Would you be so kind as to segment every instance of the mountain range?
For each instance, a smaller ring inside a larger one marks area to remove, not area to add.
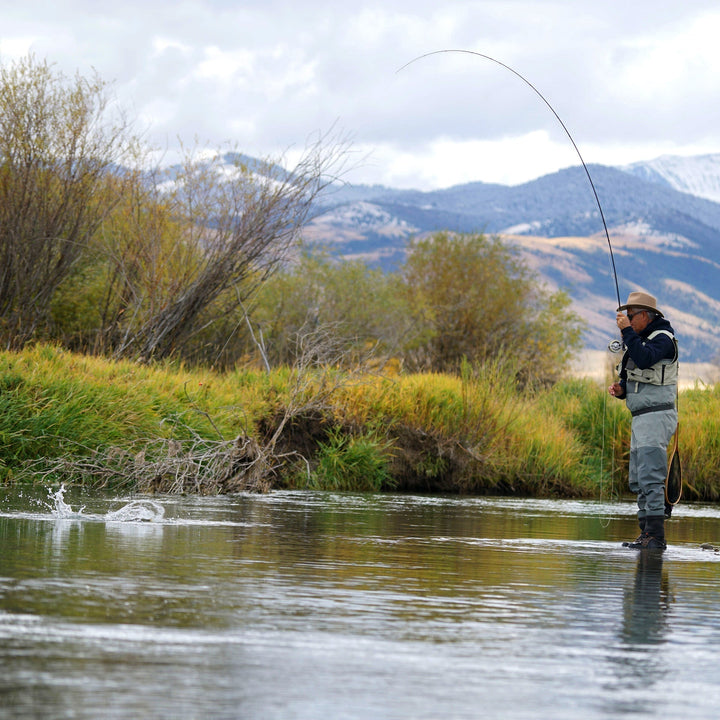
[[[517,186],[473,182],[435,191],[400,190],[381,186],[339,185],[326,195],[304,234],[307,241],[327,246],[345,258],[358,259],[390,271],[402,264],[409,241],[441,230],[497,235],[515,246],[550,289],[565,289],[586,325],[584,336],[586,349],[602,349],[619,334],[614,322],[618,294],[622,303],[631,290],[641,289],[657,296],[659,305],[676,329],[685,362],[710,362],[720,353],[720,154],[689,157],[666,156],[622,167],[597,165],[570,167]]]

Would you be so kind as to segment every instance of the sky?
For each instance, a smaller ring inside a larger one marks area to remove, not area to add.
[[[716,0],[444,0],[358,0],[348,3],[326,0],[67,0],[6,2],[0,6],[0,62],[4,67],[31,53],[67,76],[99,74],[145,141],[171,159],[182,144],[237,149],[251,156],[283,160],[287,166],[319,138],[350,143],[351,153],[345,181],[429,190],[478,181],[514,185],[580,163],[576,151],[552,110],[518,74],[535,87],[566,126],[585,162],[619,166],[662,156],[720,153],[720,7]]]

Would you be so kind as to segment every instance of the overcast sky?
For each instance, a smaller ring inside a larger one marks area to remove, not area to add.
[[[227,143],[258,157],[294,156],[319,134],[334,128],[350,137],[359,161],[347,180],[429,190],[471,181],[517,184],[580,161],[559,123],[539,97],[510,71],[474,55],[454,53],[433,54],[397,71],[416,57],[439,50],[461,49],[489,55],[520,73],[544,95],[571,132],[586,162],[619,165],[669,154],[720,153],[720,5],[714,0],[477,0],[460,1],[392,0],[344,2],[319,0],[126,0],[110,3],[103,0],[5,1],[0,12],[0,59],[4,65],[31,52],[68,74],[98,72],[153,144],[170,150],[197,138],[216,147]]]

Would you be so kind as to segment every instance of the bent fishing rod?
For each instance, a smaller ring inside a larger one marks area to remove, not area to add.
[[[614,280],[618,309],[621,305],[618,282],[613,250],[606,221],[596,188],[588,168],[576,143],[567,127],[554,108],[541,92],[530,81],[517,71],[508,65],[488,55],[474,51],[462,49],[444,49],[426,53],[415,58],[398,69],[398,73],[417,61],[436,55],[453,53],[470,55],[484,59],[494,63],[509,71],[530,87],[549,109],[558,121],[574,148],[579,158],[591,187],[599,212],[607,241]]]

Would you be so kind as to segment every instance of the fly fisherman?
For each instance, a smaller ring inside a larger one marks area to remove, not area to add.
[[[627,547],[639,549],[666,549],[664,527],[665,499],[665,483],[667,475],[667,447],[677,427],[678,417],[676,406],[678,363],[677,341],[672,327],[657,308],[656,298],[644,292],[630,292],[626,303],[618,308],[616,319],[626,349],[618,369],[620,380],[609,387],[609,394],[625,401],[632,415],[629,472],[629,484],[631,491],[637,493],[638,517],[641,534],[635,541],[624,543]]]

